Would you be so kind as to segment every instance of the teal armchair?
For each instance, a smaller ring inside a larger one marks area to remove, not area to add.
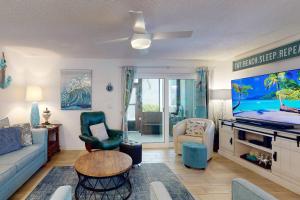
[[[98,111],[100,112],[85,112],[81,113],[80,119],[81,123],[81,134],[79,137],[85,144],[86,149],[90,152],[93,149],[111,150],[117,148],[121,144],[122,140],[123,131],[119,130],[115,130],[109,129],[106,123],[105,116],[104,112]],[[103,122],[106,128],[109,139],[101,141],[100,141],[95,137],[92,134],[90,128],[91,124],[92,125],[98,124]]]

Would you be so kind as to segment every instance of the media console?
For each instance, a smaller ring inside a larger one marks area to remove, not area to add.
[[[300,129],[280,129],[269,127],[257,126],[255,125],[228,120],[219,120],[219,143],[220,145],[218,153],[223,156],[263,176],[268,179],[298,194],[300,194]],[[253,159],[253,157],[258,157],[261,159],[257,160]]]

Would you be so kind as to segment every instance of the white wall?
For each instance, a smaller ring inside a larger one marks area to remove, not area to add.
[[[52,113],[50,120],[51,123],[59,123],[63,124],[62,131],[60,137],[60,142],[62,149],[84,149],[84,144],[79,140],[78,136],[80,133],[80,123],[79,119],[81,111],[64,111],[60,110],[60,69],[93,69],[93,85],[92,106],[94,111],[102,110],[106,113],[108,125],[112,128],[121,129],[121,66],[130,65],[145,67],[154,67],[157,69],[149,71],[160,71],[174,73],[185,73],[194,72],[196,66],[210,66],[215,67],[216,63],[206,62],[194,60],[189,61],[173,60],[109,60],[87,59],[69,59],[57,57],[53,58],[29,57],[24,57],[15,52],[8,52],[6,54],[8,63],[7,74],[12,76],[13,80],[12,85],[4,90],[0,90],[0,118],[7,116],[10,118],[11,124],[25,122],[29,122],[30,110],[31,104],[25,101],[25,91],[26,85],[32,84],[42,86],[44,99],[40,103],[40,114],[47,106]],[[110,81],[114,87],[114,91],[110,93],[105,90],[106,86]],[[151,68],[145,68],[144,71],[148,70]],[[171,68],[165,68],[167,66]]]

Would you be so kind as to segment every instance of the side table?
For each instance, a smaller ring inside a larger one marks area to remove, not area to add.
[[[120,149],[119,147],[120,152],[126,153],[128,155],[132,158],[132,165],[139,165],[142,161],[142,145],[141,143],[130,140],[126,142],[124,140],[120,145]]]
[[[54,124],[46,125],[42,124],[41,127],[49,129],[48,130],[48,162],[54,154],[60,151],[59,136],[59,129],[61,125],[62,124]]]

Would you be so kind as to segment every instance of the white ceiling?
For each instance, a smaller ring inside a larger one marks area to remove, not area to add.
[[[32,56],[47,53],[68,57],[91,58],[123,58],[127,59],[138,58],[183,59],[227,59],[244,52],[300,32],[300,0],[294,0],[175,0],[40,0],[0,0],[0,46],[16,48]],[[123,37],[130,36],[132,32],[129,10],[143,10],[148,31],[152,32],[165,31],[194,30],[193,38],[158,41],[154,41],[148,54],[142,55],[130,48],[129,42],[96,45],[97,42]]]

